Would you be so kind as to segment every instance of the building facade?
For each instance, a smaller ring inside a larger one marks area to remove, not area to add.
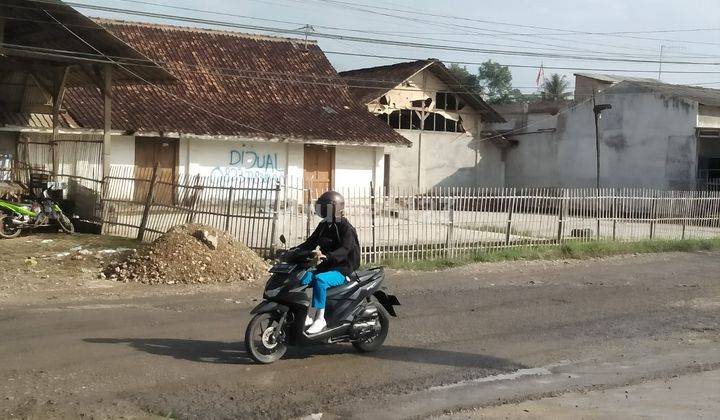
[[[515,105],[498,108],[509,122],[490,126],[493,133],[502,135],[516,145],[506,151],[506,185],[510,187],[594,187],[596,183],[596,145],[593,96],[596,104],[610,104],[612,108],[601,113],[599,125],[600,183],[601,187],[630,188],[641,187],[668,190],[692,190],[699,187],[703,188],[720,176],[720,90],[668,84],[648,79],[625,79],[619,76],[579,74],[575,100],[558,104]]]
[[[347,87],[315,42],[163,25],[97,20],[102,27],[171,73],[176,80],[167,84],[125,82],[112,87],[112,143],[102,145],[103,99],[97,88],[84,86],[69,87],[64,91],[60,125],[54,143],[50,137],[51,127],[45,114],[18,113],[8,116],[0,112],[0,154],[12,155],[12,159],[61,173],[101,179],[103,153],[109,153],[111,168],[149,169],[155,166],[174,176],[293,178],[316,191],[382,182],[384,152],[393,147],[407,148],[410,142],[372,116],[352,98]]]
[[[504,170],[502,156],[503,142],[483,140],[481,133],[485,123],[504,121],[500,115],[477,95],[470,92],[437,60],[430,59],[378,67],[354,70],[341,73],[356,98],[366,106],[368,111],[405,138],[412,144],[409,149],[395,148],[386,150],[383,160],[386,170],[385,185],[426,188],[449,187],[502,186]]]

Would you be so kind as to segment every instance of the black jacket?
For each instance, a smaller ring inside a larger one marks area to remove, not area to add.
[[[346,218],[343,217],[333,223],[321,222],[307,240],[297,247],[304,250],[311,250],[319,246],[323,253],[328,258],[317,267],[318,272],[323,272],[336,270],[347,276],[360,267],[360,249],[358,237],[355,229]]]

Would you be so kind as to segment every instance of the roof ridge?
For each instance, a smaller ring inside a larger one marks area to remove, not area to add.
[[[370,70],[383,69],[390,68],[395,66],[415,64],[424,63],[425,66],[433,61],[438,61],[435,59],[419,59],[421,60],[405,61],[401,62],[387,65],[379,66],[373,66],[354,69],[338,72],[339,75]]]
[[[298,38],[283,37],[277,36],[257,34],[227,30],[216,29],[197,27],[146,22],[94,17],[91,17],[93,21],[101,25],[107,24],[114,25],[135,26],[151,28],[174,30],[178,31],[228,35],[240,38],[251,39],[262,41],[283,42],[287,42],[303,44],[309,44],[318,45],[316,40],[306,40]]]

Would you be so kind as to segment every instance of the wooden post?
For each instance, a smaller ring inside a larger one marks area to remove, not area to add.
[[[454,224],[454,196],[451,194],[454,194],[454,189],[452,189],[450,195],[447,200],[448,210],[448,215],[449,219],[448,226],[446,241],[446,257],[449,258],[453,256],[452,248],[453,244]]]
[[[557,242],[558,244],[562,243],[563,233],[564,228],[563,223],[564,223],[565,203],[565,196],[567,190],[563,189],[563,196],[559,197],[558,214],[558,219]]]
[[[137,238],[139,241],[143,241],[146,228],[149,216],[150,209],[153,203],[155,186],[156,184],[158,168],[158,164],[156,161],[153,169],[152,176],[149,185],[148,191],[145,202],[144,207],[143,213],[140,225],[138,230],[138,234]]]
[[[511,197],[508,209],[508,216],[506,232],[505,243],[506,246],[509,246],[510,244],[512,225],[512,219],[515,202],[515,191],[513,188],[513,196]]]
[[[190,215],[189,213],[188,223],[194,223],[195,219],[196,211],[196,207],[198,200],[199,195],[202,189],[199,185],[200,180],[200,176],[198,173],[195,177],[194,186],[192,187],[193,195],[191,199],[190,208]]]
[[[372,246],[371,257],[373,260],[376,255],[376,224],[375,220],[376,216],[375,217],[376,210],[374,182],[370,180],[370,194],[371,216],[371,232],[372,240],[371,244]]]
[[[103,96],[104,124],[103,139],[103,171],[102,173],[103,179],[108,176],[110,172],[111,150],[111,119],[112,97],[112,65],[106,65],[103,69],[103,88],[101,89]]]
[[[57,147],[57,140],[59,128],[59,114],[63,99],[66,81],[69,70],[69,67],[64,67],[58,71],[53,79],[52,94],[52,125],[52,135],[50,143],[50,149],[52,161],[51,172],[53,177],[58,174],[59,158]]]
[[[277,246],[276,242],[277,226],[279,219],[279,207],[281,187],[280,186],[280,180],[277,180],[275,189],[274,210],[272,225],[271,230],[271,242],[270,253],[271,257],[274,257]]]

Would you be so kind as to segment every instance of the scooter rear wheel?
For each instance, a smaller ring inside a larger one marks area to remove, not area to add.
[[[248,353],[252,359],[260,363],[267,364],[272,363],[280,359],[285,354],[287,347],[284,334],[280,333],[277,342],[273,338],[274,332],[279,325],[280,315],[276,313],[262,313],[255,316],[248,325],[245,335],[245,345]]]
[[[12,221],[12,217],[6,215],[0,214],[0,237],[5,238],[14,238],[20,235],[21,229],[16,225]]]
[[[368,339],[352,342],[352,344],[358,351],[363,353],[374,352],[380,348],[388,335],[389,329],[390,316],[382,305],[374,299],[373,301],[378,310],[378,321],[380,324],[380,329],[376,335]]]

